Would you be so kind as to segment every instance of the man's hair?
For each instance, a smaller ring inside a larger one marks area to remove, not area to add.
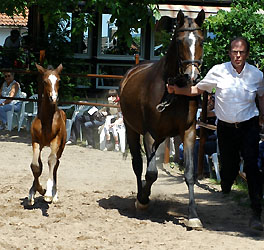
[[[108,96],[118,96],[118,93],[116,89],[110,89],[108,92]]]
[[[20,34],[19,30],[11,30],[10,34],[13,36],[19,36]]]
[[[249,52],[250,48],[250,44],[246,38],[244,37],[235,37],[231,39],[229,44],[229,48],[228,48],[230,52],[231,50],[231,48],[232,42],[237,41],[244,41],[246,44],[247,48],[247,52]]]

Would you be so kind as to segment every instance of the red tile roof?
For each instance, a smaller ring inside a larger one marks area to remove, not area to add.
[[[27,26],[28,20],[28,10],[26,10],[26,17],[24,18],[25,17],[21,14],[19,15],[15,15],[12,17],[10,17],[3,13],[0,13],[0,26],[23,26],[23,27]]]

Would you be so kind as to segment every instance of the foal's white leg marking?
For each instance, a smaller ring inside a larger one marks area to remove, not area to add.
[[[122,91],[126,84],[130,78],[138,73],[139,73],[144,70],[152,66],[153,64],[154,63],[149,63],[147,64],[143,66],[142,66],[140,70],[136,70],[135,68],[130,69],[127,73],[127,77],[122,83],[121,91],[120,91],[122,94]],[[135,72],[130,74],[131,71],[135,71]]]
[[[50,202],[52,201],[54,196],[55,196],[57,191],[56,187],[56,183],[54,179],[53,173],[55,165],[57,161],[57,156],[56,156],[53,144],[51,144],[51,152],[48,158],[49,172],[49,177],[47,181],[47,187],[46,192],[44,198],[44,199],[46,202]],[[56,198],[57,200],[57,197]]]
[[[34,143],[33,146],[33,156],[32,163],[30,164],[38,166],[39,168],[39,164],[38,160],[40,153],[40,145],[38,143]],[[35,188],[32,186],[29,192],[28,200],[28,204],[30,205],[34,205],[34,200],[36,192]]]
[[[189,36],[190,42],[191,40],[190,44],[191,60],[194,61],[195,59],[195,46],[196,40],[195,36],[193,32],[190,32]],[[192,71],[191,78],[194,78],[195,67],[196,66],[192,65]]]
[[[50,81],[52,85],[52,100],[55,102],[57,98],[58,93],[55,91],[55,86],[57,79],[57,77],[55,75],[51,74],[48,78]]]

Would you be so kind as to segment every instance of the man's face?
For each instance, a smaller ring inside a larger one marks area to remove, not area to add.
[[[233,66],[236,70],[242,70],[246,61],[247,57],[248,57],[249,53],[247,50],[247,46],[244,40],[236,40],[231,43],[231,49],[229,52],[229,56],[231,60],[231,62]]]

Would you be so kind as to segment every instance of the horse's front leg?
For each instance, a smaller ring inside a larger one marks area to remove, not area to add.
[[[34,178],[32,186],[29,191],[28,202],[29,205],[34,205],[34,198],[37,190],[41,195],[45,195],[45,191],[42,187],[39,181],[39,178],[42,173],[43,165],[42,166],[41,155],[40,156],[41,152],[40,146],[38,143],[34,142],[33,144],[32,142],[33,153],[33,157],[31,165],[31,168]]]
[[[194,174],[194,156],[193,158],[194,147],[196,136],[195,127],[195,123],[194,125],[189,128],[189,129],[185,131],[184,138],[184,154],[185,174],[184,172],[185,177],[185,181],[188,187],[189,193],[189,209],[188,220],[188,224],[187,226],[191,228],[199,228],[203,227],[201,222],[199,218],[198,217],[197,210],[195,202],[194,193],[194,185],[195,181]]]
[[[57,184],[57,171],[59,164],[59,160],[57,156],[57,152],[59,151],[58,142],[57,144],[56,140],[50,144],[51,152],[48,158],[49,172],[49,176],[47,182],[47,189],[45,194],[44,199],[46,202],[52,202],[56,203],[58,201]]]

